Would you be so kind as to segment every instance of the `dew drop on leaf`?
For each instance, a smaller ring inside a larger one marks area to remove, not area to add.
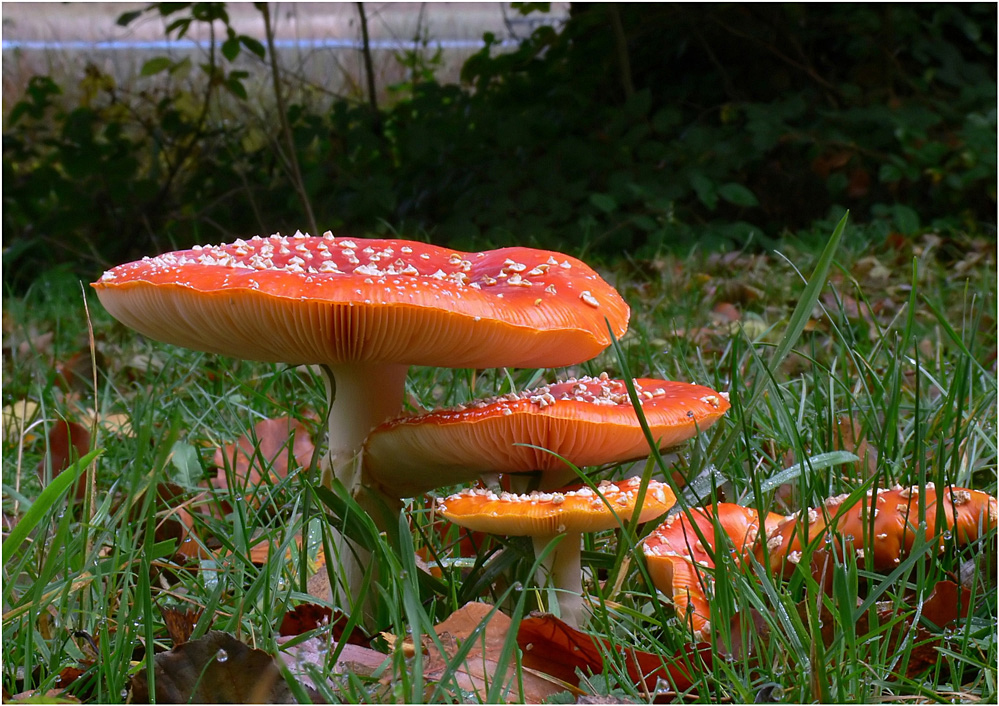
[[[217,661],[223,663],[228,660],[229,656],[226,650],[220,648],[217,652],[216,657]]]

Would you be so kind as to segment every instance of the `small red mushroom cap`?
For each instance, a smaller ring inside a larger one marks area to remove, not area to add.
[[[636,477],[621,481],[600,481],[596,491],[586,485],[575,485],[556,491],[524,494],[500,493],[482,489],[468,489],[437,501],[437,511],[454,523],[472,530],[510,536],[552,536],[567,532],[582,533],[614,528],[631,518],[637,506],[642,479]],[[638,518],[639,522],[646,522],[668,511],[677,500],[667,484],[650,479]]]
[[[832,545],[855,553],[859,559],[866,559],[869,551],[873,569],[877,571],[892,570],[908,553],[920,532],[929,542],[947,530],[958,544],[968,544],[997,526],[997,500],[982,491],[950,487],[941,492],[929,482],[925,488],[914,486],[869,491],[861,501],[844,508],[848,494],[828,498],[821,507],[792,515],[767,534],[766,544],[771,570],[791,574],[802,558],[802,551],[805,546],[827,536],[830,529],[837,536]],[[938,527],[938,504],[942,500],[946,527]],[[920,494],[925,508],[925,518],[919,518]],[[763,545],[756,548],[758,559],[763,560]]]
[[[466,482],[490,472],[511,473],[538,471],[557,475],[568,470],[565,460],[579,467],[621,462],[649,456],[649,446],[623,381],[601,377],[584,377],[430,413],[392,420],[374,429],[366,440],[365,463],[368,472],[382,487],[405,498],[434,488]],[[714,424],[730,406],[725,395],[700,385],[652,379],[634,380],[643,412],[660,449],[678,445]]]
[[[151,338],[199,350],[262,361],[331,364],[362,362],[465,367],[552,367],[573,364],[592,358],[611,343],[606,321],[618,338],[627,328],[629,309],[619,294],[592,269],[575,258],[553,252],[519,247],[471,253],[410,241],[305,236],[300,233],[290,237],[276,235],[170,253],[114,267],[93,284],[104,306],[119,320]]]

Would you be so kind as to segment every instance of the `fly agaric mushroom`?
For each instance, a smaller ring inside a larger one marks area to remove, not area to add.
[[[649,446],[623,381],[610,379],[605,372],[597,378],[584,377],[425,414],[395,419],[376,428],[365,442],[364,464],[366,474],[386,491],[408,498],[439,487],[471,481],[487,473],[542,472],[541,491],[559,487],[576,477],[566,461],[578,467],[629,461],[649,455]],[[714,424],[730,406],[723,394],[699,385],[653,379],[636,379],[634,383],[644,415],[660,449],[676,446]]]
[[[855,552],[858,559],[870,559],[874,571],[892,570],[911,549],[918,533],[922,533],[927,541],[934,541],[938,535],[948,531],[958,544],[970,543],[995,527],[997,522],[997,499],[981,491],[950,487],[940,494],[931,482],[925,488],[896,486],[890,489],[869,490],[860,502],[843,507],[849,496],[845,494],[828,498],[819,509],[809,509],[806,514],[794,513],[767,533],[766,542],[770,570],[789,575],[801,560],[803,548],[826,537],[832,548]],[[826,551],[821,547],[813,553],[813,570],[818,570]],[[943,498],[944,527],[938,527],[938,503]],[[757,558],[763,561],[763,547],[759,544],[756,549]],[[920,499],[925,510],[924,518],[919,515]],[[835,542],[826,534],[830,530],[838,536]],[[941,540],[940,550],[945,546]]]
[[[643,541],[643,548],[651,581],[657,588],[672,599],[677,614],[692,630],[696,641],[707,639],[710,631],[710,607],[707,590],[713,584],[714,554],[721,546],[716,533],[716,527],[721,529],[729,539],[736,561],[740,563],[753,548],[759,531],[759,515],[755,510],[731,503],[720,503],[670,516]],[[764,521],[765,528],[772,528],[786,518],[776,513],[768,513]],[[701,535],[709,543],[710,549],[702,544]]]
[[[536,552],[540,554],[554,538],[564,535],[545,562],[552,584],[558,592],[558,602],[562,620],[574,626],[578,625],[582,616],[581,533],[615,528],[632,518],[638,507],[642,478],[635,477],[619,482],[601,481],[595,491],[587,485],[576,485],[549,492],[533,491],[527,494],[497,493],[487,489],[468,489],[437,501],[437,511],[453,523],[472,530],[510,536],[527,536],[532,537]],[[638,522],[646,522],[667,512],[677,499],[668,485],[657,480],[649,480],[638,514]]]
[[[557,367],[590,360],[612,342],[608,328],[618,337],[626,331],[630,309],[617,292],[586,264],[563,254],[518,247],[472,254],[413,241],[337,238],[328,232],[321,237],[276,235],[170,253],[114,267],[93,284],[103,305],[116,318],[150,338],[199,350],[259,361],[322,365],[329,395],[329,453],[323,480],[328,486],[334,476],[362,500],[358,456],[364,439],[372,428],[400,413],[408,365],[456,367]]]
[[[588,266],[569,256],[527,248],[508,248],[478,253],[467,253],[417,242],[306,236],[300,233],[288,238],[280,235],[170,253],[122,265],[106,272],[94,286],[103,305],[113,316],[151,338],[195,349],[252,360],[323,365],[336,386],[329,431],[330,457],[338,470],[356,454],[370,429],[400,412],[408,365],[455,367],[558,367],[590,359],[611,344],[605,317],[617,337],[626,331],[629,309],[618,293]]]

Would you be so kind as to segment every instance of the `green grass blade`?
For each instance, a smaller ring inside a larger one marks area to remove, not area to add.
[[[78,460],[57,476],[42,490],[37,499],[33,502],[19,522],[14,526],[0,549],[5,558],[11,556],[59,499],[72,485],[83,471],[96,457],[102,453],[103,449],[95,449]]]

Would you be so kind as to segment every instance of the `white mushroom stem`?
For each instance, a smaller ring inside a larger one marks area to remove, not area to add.
[[[376,488],[366,488],[362,476],[362,449],[364,440],[373,428],[401,413],[408,366],[395,364],[340,364],[322,367],[330,407],[328,415],[328,437],[329,453],[322,467],[321,481],[323,486],[331,489],[334,478],[341,482],[350,496],[369,514],[381,530],[390,519],[383,516],[381,504],[397,512],[400,506],[397,498],[390,498]],[[335,601],[345,608],[359,595],[368,553],[337,532],[335,537],[340,563],[341,588],[347,595]]]
[[[540,556],[555,537],[561,536],[561,540],[545,558],[539,571],[547,572],[547,580],[556,591],[560,618],[572,627],[579,627],[585,615],[582,580],[581,549],[582,534],[578,532],[568,532],[561,535],[545,535],[532,537],[536,556]],[[546,586],[546,576],[538,576],[538,583],[542,586]]]
[[[333,477],[338,478],[353,496],[362,483],[361,475],[360,451],[365,439],[373,428],[390,419],[400,415],[403,403],[408,366],[395,364],[339,364],[322,367],[328,399],[331,403],[328,416],[328,437],[329,453],[328,462],[323,471],[323,484],[328,487]]]

